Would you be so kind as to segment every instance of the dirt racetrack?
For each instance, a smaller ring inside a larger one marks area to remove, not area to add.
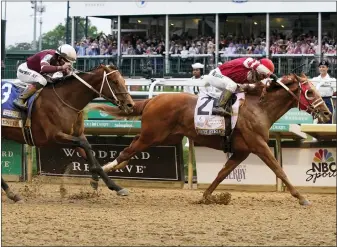
[[[26,202],[22,204],[14,204],[2,194],[2,246],[23,245],[37,246],[46,245],[62,246],[69,245],[95,246],[168,245],[172,246],[185,245],[221,245],[225,246],[242,245],[274,245],[283,246],[287,245],[336,246],[336,195],[306,194],[307,198],[314,204],[310,207],[301,207],[295,199],[291,197],[289,193],[253,193],[231,192],[232,199],[229,205],[213,205],[195,204],[201,197],[202,191],[133,188],[129,188],[131,195],[127,197],[118,197],[115,192],[110,192],[107,188],[100,186],[98,197],[91,195],[92,189],[88,186],[65,185],[67,194],[61,199],[59,185],[46,185],[35,181],[29,185],[22,183],[8,183],[11,187],[25,198]]]

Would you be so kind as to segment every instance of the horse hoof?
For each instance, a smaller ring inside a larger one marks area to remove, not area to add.
[[[98,182],[94,180],[91,180],[90,183],[91,187],[95,190],[98,190]]]
[[[301,204],[299,205],[306,206],[310,206],[313,204],[311,202],[305,199],[299,202]]]
[[[117,193],[117,195],[122,196],[128,196],[129,194],[128,190],[124,188],[124,189],[119,190]]]

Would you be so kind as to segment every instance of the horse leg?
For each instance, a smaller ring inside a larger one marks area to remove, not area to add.
[[[88,162],[90,166],[90,171],[99,175],[110,190],[114,190],[116,191],[118,195],[128,195],[128,191],[127,190],[122,188],[113,182],[103,170],[102,168],[91,152],[91,147],[87,140],[85,138],[72,136],[64,133],[63,132],[59,132],[56,136],[56,142],[64,144],[72,144],[77,146],[83,148],[86,154],[87,159],[88,157]]]
[[[73,136],[81,137],[82,138],[86,140],[88,140],[87,139],[84,134],[84,128],[85,130],[84,123],[84,115],[83,111],[78,114],[76,122],[74,125],[73,130]],[[93,172],[92,174],[92,178],[90,182],[91,185],[94,190],[96,190],[98,189],[98,185],[99,177],[97,173]],[[84,159],[86,161],[88,161],[85,151],[82,148],[78,147],[77,146],[77,150],[81,155]]]
[[[14,201],[14,202],[18,202],[22,200],[20,196],[16,194],[11,191],[8,185],[2,177],[1,178],[1,187],[5,192],[8,198]]]
[[[98,188],[98,185],[99,177],[97,173],[93,172],[92,173],[92,177],[90,183],[91,187],[95,190],[99,189]],[[78,151],[85,161],[88,161],[88,159],[86,155],[86,153],[84,149],[79,147],[76,147],[77,152]]]
[[[165,134],[160,137],[154,142],[152,138],[150,142],[145,142],[145,140],[140,141],[143,144],[135,143],[139,141],[140,135],[136,135],[130,145],[121,152],[119,156],[114,161],[109,163],[104,166],[103,165],[103,170],[107,172],[110,171],[114,171],[118,169],[122,169],[126,167],[129,162],[131,157],[137,153],[143,151],[155,143],[164,143],[167,145],[173,145],[178,143],[182,141],[183,137],[183,135],[178,134],[174,135],[170,135],[165,138]],[[139,145],[137,146],[139,147],[136,146],[136,150],[134,145]]]
[[[216,188],[238,165],[248,157],[249,153],[250,152],[236,152],[232,154],[232,155],[227,161],[225,165],[220,171],[215,179],[212,183],[206,190],[203,195],[203,198],[206,200],[213,192]]]
[[[117,158],[113,161],[103,166],[103,170],[106,172],[112,171],[123,168],[128,164],[130,160],[135,154],[144,150],[151,146],[154,143],[150,142],[146,142],[142,136],[140,135],[136,135],[130,145],[121,152]]]
[[[287,187],[290,192],[291,195],[296,198],[299,199],[299,204],[302,205],[306,206],[311,204],[305,197],[301,195],[297,189],[292,185],[287,176],[280,165],[278,163],[267,144],[268,143],[264,143],[263,148],[258,149],[258,152],[254,152],[261,160],[265,162],[269,168],[273,171],[278,178],[280,178]]]

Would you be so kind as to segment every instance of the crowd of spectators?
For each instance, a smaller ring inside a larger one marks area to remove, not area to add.
[[[270,41],[270,54],[318,54],[318,38],[311,32],[294,37],[277,32],[271,32]],[[242,54],[258,54],[265,55],[267,51],[266,44],[266,36],[264,32],[256,37],[238,37],[232,34],[224,35],[220,35],[219,52],[225,55]],[[152,54],[159,54],[163,55],[165,51],[165,39],[162,34],[152,35],[146,38],[135,34],[122,35],[121,46],[121,54],[133,55]],[[214,37],[206,36],[199,36],[193,38],[183,34],[182,36],[173,35],[170,40],[169,49],[169,54],[181,54],[182,57],[192,54],[214,54],[215,50],[215,42]],[[110,55],[117,55],[117,40],[115,36],[102,34],[95,38],[84,38],[75,44],[76,51],[79,56]],[[330,37],[323,32],[321,52],[325,54],[336,54],[337,46],[337,37]]]
[[[111,35],[100,34],[100,35],[95,38],[90,37],[86,38],[82,38],[80,41],[75,43],[74,46],[78,56],[82,56],[111,55],[116,55],[117,53],[117,40]]]
[[[311,32],[304,34],[302,34],[297,37],[292,37],[291,35],[287,35],[280,33],[275,32],[270,38],[271,39],[270,48],[270,53],[273,54],[318,54],[318,38]],[[325,54],[336,54],[337,37],[330,37],[324,32],[322,39],[322,43],[321,52]]]

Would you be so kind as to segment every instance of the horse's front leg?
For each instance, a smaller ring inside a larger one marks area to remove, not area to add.
[[[290,192],[292,196],[298,199],[300,204],[306,206],[311,204],[306,198],[299,193],[291,183],[282,168],[278,163],[271,151],[266,142],[261,142],[261,145],[255,148],[256,151],[254,152],[257,156],[261,158],[261,159],[275,174],[278,178],[280,178],[287,187]]]
[[[103,170],[102,168],[91,152],[91,147],[86,138],[77,137],[66,134],[62,132],[59,132],[56,136],[55,138],[58,143],[75,145],[81,148],[84,150],[90,167],[90,171],[99,175],[105,183],[110,190],[114,190],[116,191],[118,195],[128,195],[128,191],[127,190],[122,188],[113,182]]]
[[[97,173],[90,170],[90,171],[92,175],[92,177],[90,183],[91,187],[95,190],[99,189],[98,188],[99,177]],[[77,151],[78,151],[85,161],[89,161],[88,160],[86,153],[84,149],[79,147],[76,147]]]
[[[84,123],[84,115],[83,111],[78,114],[78,115],[75,123],[73,127],[73,136],[76,136],[86,140],[87,142],[87,139],[85,135],[84,134],[84,128],[85,130]],[[94,190],[97,190],[98,189],[98,185],[99,177],[97,173],[96,172],[92,172],[90,171],[92,175],[92,178],[90,182],[91,186]],[[84,159],[86,161],[88,161],[87,156],[84,149],[77,147],[77,150],[81,155]]]

